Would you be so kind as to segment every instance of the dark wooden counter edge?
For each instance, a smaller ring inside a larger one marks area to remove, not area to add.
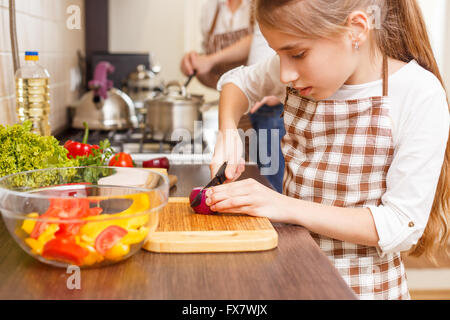
[[[273,224],[279,236],[279,243],[276,249],[263,252],[179,254],[161,254],[142,251],[125,261],[109,267],[81,270],[81,289],[69,289],[67,285],[72,279],[65,269],[51,268],[27,255],[9,235],[2,220],[0,226],[0,299],[120,299],[225,300],[305,300],[315,299],[324,300],[357,299],[354,294],[328,259],[303,227],[283,224]],[[169,172],[178,176],[178,187],[171,189],[171,196],[186,196],[193,186],[205,185],[209,178],[209,168],[205,165],[171,166]],[[252,177],[266,185],[268,181],[260,176],[257,166],[248,166],[242,178]]]

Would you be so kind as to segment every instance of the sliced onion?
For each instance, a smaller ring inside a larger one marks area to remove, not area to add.
[[[198,206],[194,207],[192,207],[195,212],[199,214],[203,214],[207,215],[215,213],[210,209],[210,207],[206,205],[206,191],[205,189],[202,193],[201,198],[201,202]],[[189,197],[190,203],[192,203],[192,202],[198,194],[198,193],[204,188],[198,187],[192,190]]]

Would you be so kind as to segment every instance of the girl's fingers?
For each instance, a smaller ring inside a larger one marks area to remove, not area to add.
[[[245,160],[243,159],[241,159],[241,162],[239,166],[238,165],[238,169],[239,177],[245,170]]]
[[[245,170],[245,165],[243,169],[242,166],[242,164],[238,164],[232,163],[231,164],[227,164],[227,167],[225,171],[225,175],[227,179],[227,182],[234,182],[240,177],[241,173]]]
[[[249,189],[247,188],[251,179],[245,179],[247,180],[242,180],[230,183],[228,183],[216,186],[209,189],[205,195],[210,196],[215,193],[224,192],[231,194],[231,192],[236,192],[240,193],[247,194],[249,193]]]
[[[210,170],[211,178],[212,180],[220,167],[220,164],[216,163],[218,162],[213,161],[210,165]]]
[[[226,176],[228,180],[228,182],[235,182],[241,175],[245,170],[245,161],[242,159],[241,158],[238,164],[227,165],[227,168],[230,167],[230,171],[231,173],[229,176],[227,173],[227,169],[226,172]]]
[[[208,205],[212,205],[230,198],[233,198],[245,196],[249,195],[249,191],[244,188],[239,188],[233,187],[221,192],[211,192],[211,190],[209,196],[208,193],[209,189],[206,194],[206,204]]]
[[[245,213],[243,210],[251,205],[251,201],[252,201],[249,196],[241,196],[239,197],[230,197],[222,201],[216,203],[210,206],[211,210],[214,211],[218,212],[237,213]]]
[[[225,172],[226,179],[230,181],[233,181],[234,178],[237,170],[237,166],[236,164],[228,163]]]

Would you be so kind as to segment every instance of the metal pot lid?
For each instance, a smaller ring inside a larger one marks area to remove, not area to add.
[[[186,102],[192,104],[201,104],[204,102],[203,95],[198,95],[190,94],[186,92],[186,88],[180,84],[176,81],[172,81],[167,84],[166,89],[163,94],[160,95],[153,99],[153,101],[164,102],[173,102],[171,103],[180,102]]]
[[[145,65],[141,64],[137,66],[136,71],[131,72],[128,76],[128,79],[138,81],[147,80],[151,79],[155,77],[155,74],[151,71],[146,69]]]

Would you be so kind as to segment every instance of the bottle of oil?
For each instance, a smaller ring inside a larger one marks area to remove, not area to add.
[[[31,120],[32,124],[32,132],[42,135],[51,135],[51,130],[49,122],[50,104],[49,80],[50,76],[47,70],[37,63],[39,56],[38,52],[28,51],[25,54],[25,65],[16,71],[15,75],[16,83],[16,110],[19,121]]]

